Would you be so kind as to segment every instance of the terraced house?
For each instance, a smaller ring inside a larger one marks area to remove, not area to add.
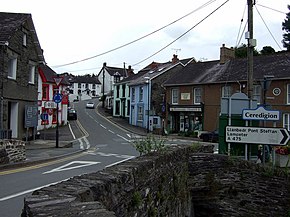
[[[164,83],[166,90],[166,128],[171,132],[181,132],[197,130],[213,131],[220,128],[221,98],[229,97],[238,92],[247,93],[247,58],[234,58],[234,50],[221,46],[220,60],[213,61],[199,62],[187,65],[176,74]],[[258,101],[258,105],[266,105],[267,109],[279,110],[281,113],[281,119],[276,123],[278,127],[283,127],[290,130],[290,52],[282,52],[269,55],[254,56],[254,81],[253,98]]]
[[[1,12],[0,15],[0,98],[0,138],[10,137],[18,139],[23,139],[27,136],[31,136],[36,130],[38,117],[37,112],[38,80],[37,71],[38,65],[44,61],[44,57],[41,49],[33,22],[31,14],[15,13],[7,13]]]

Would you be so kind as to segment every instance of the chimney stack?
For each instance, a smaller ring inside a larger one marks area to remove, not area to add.
[[[178,55],[174,54],[173,53],[172,63],[174,64],[178,62],[179,62]]]
[[[225,44],[222,44],[222,47],[220,49],[220,64],[223,64],[227,62],[227,61],[232,59],[235,58],[235,53],[233,48],[229,48],[225,47]]]

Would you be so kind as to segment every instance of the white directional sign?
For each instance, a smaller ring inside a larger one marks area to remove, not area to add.
[[[226,126],[226,142],[238,143],[259,144],[263,144],[276,145],[281,146],[286,145],[290,138],[289,133],[286,129],[282,128],[269,128],[249,127],[248,127]]]

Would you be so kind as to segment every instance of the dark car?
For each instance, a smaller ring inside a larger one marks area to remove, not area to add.
[[[77,114],[76,110],[73,109],[69,109],[68,112],[68,120],[77,120]]]
[[[218,130],[216,130],[211,132],[207,132],[201,133],[201,135],[199,136],[200,140],[201,138],[203,142],[212,142],[217,143],[219,140],[219,134]]]

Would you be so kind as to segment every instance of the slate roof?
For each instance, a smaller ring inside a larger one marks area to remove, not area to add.
[[[45,82],[51,83],[55,83],[54,77],[58,76],[56,75],[58,74],[54,71],[48,66],[44,64],[40,64],[39,67],[39,68],[42,72],[45,77],[46,81]],[[61,83],[63,85],[69,85],[70,83],[65,79],[63,79]]]
[[[126,70],[123,68],[114,67],[106,66],[106,69],[108,73],[112,76],[114,76],[114,75],[116,72],[120,74],[120,76],[125,77],[127,76],[127,68]]]
[[[203,62],[198,62],[193,64],[189,64],[182,69],[164,83],[164,86],[189,85],[196,84],[219,83],[230,82],[243,81],[247,81],[247,58],[245,58],[228,60],[225,64],[220,64],[220,60]],[[265,75],[274,75],[273,80],[282,79],[290,79],[290,52],[282,52],[269,55],[255,56],[253,62],[254,62],[253,75],[254,80],[262,80]]]
[[[73,77],[70,81],[72,83],[80,83],[95,84],[101,84],[101,83],[97,77],[98,76],[91,76],[86,75],[82,76],[77,76]]]
[[[44,57],[42,51],[36,32],[33,22],[31,14],[19,13],[14,13],[0,12],[0,42],[3,43],[9,42],[9,41],[17,31],[21,30],[22,26],[24,26],[26,22],[28,26],[29,30],[32,34],[32,35],[40,61],[44,61]]]

